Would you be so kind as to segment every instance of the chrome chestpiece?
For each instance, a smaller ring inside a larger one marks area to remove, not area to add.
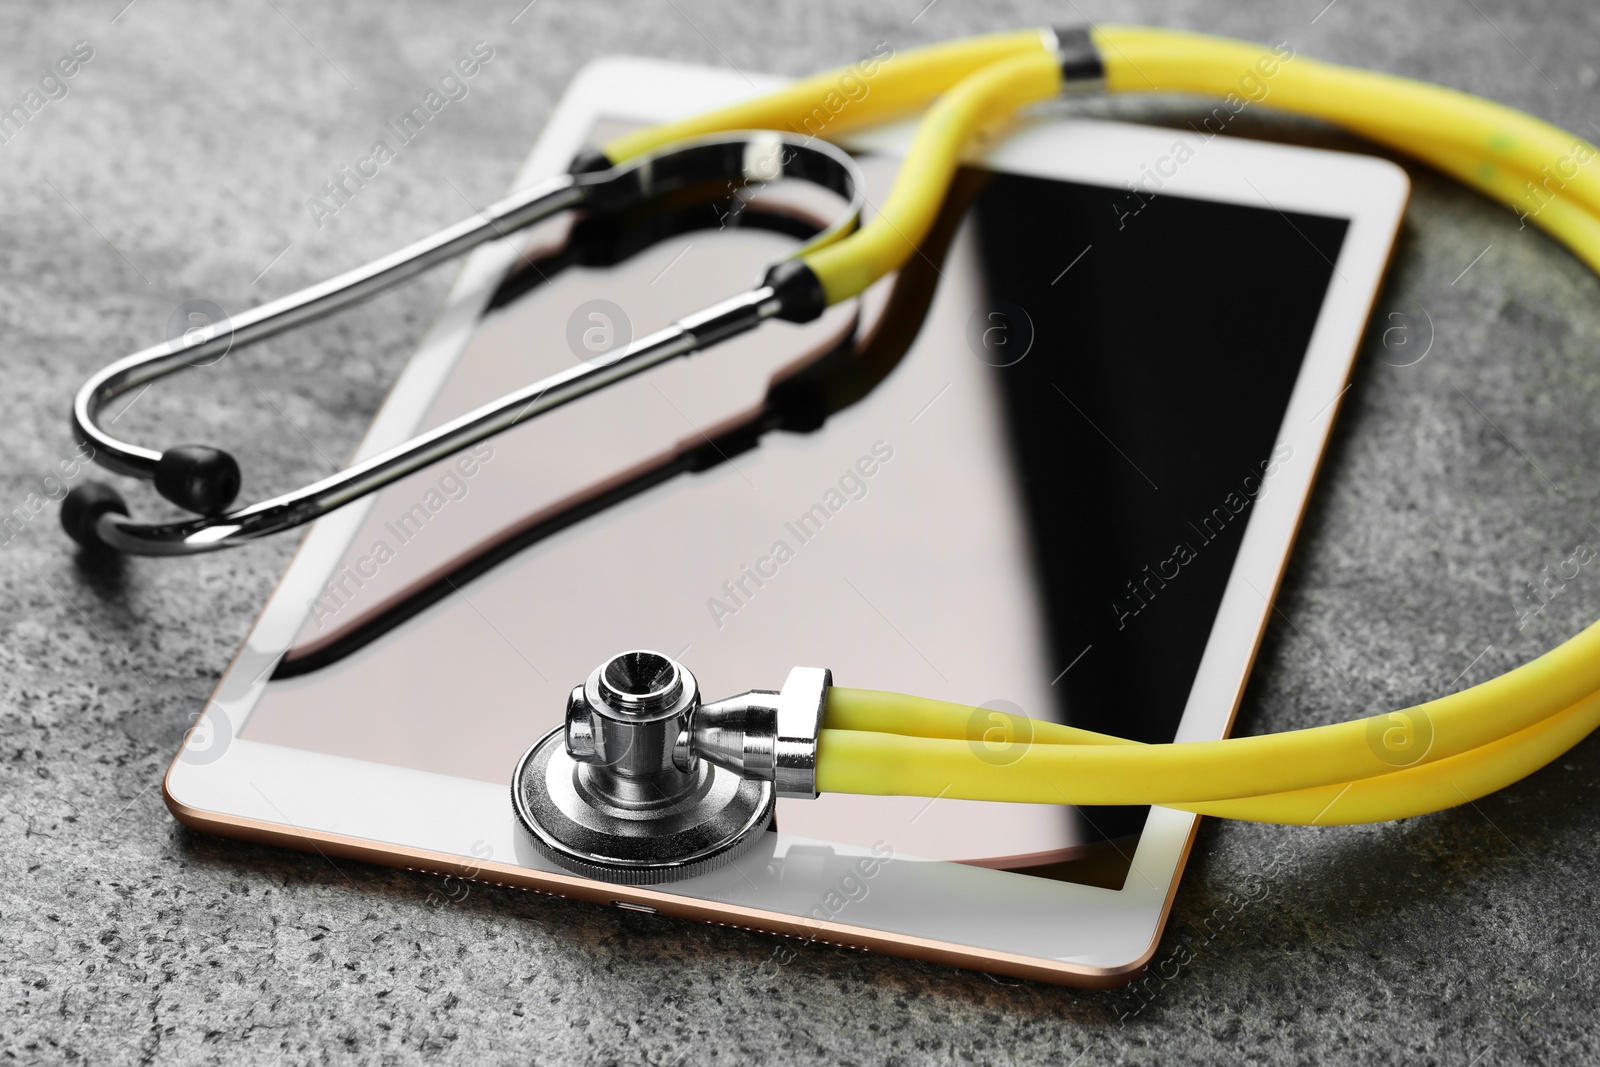
[[[691,877],[730,862],[769,826],[777,796],[815,799],[817,739],[831,673],[823,668],[794,668],[780,692],[757,690],[702,705],[695,676],[682,664],[657,652],[636,649],[610,658],[570,693],[565,722],[533,745],[519,761],[512,782],[513,807],[542,854],[568,870],[612,883],[655,884]]]

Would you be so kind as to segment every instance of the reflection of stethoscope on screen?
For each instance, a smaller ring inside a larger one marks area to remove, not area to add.
[[[619,138],[558,176],[405,250],[237,318],[129,356],[94,375],[76,397],[76,433],[112,471],[152,480],[162,496],[200,517],[166,524],[135,523],[114,489],[82,484],[63,502],[63,524],[78,543],[138,554],[179,555],[228,547],[305,523],[504,429],[660,363],[701,350],[774,318],[806,322],[900,267],[930,232],[967,145],[985,128],[1072,85],[1102,84],[1108,91],[1181,91],[1252,100],[1270,82],[1272,106],[1324,118],[1429,163],[1515,208],[1527,184],[1549,191],[1529,217],[1600,271],[1600,178],[1583,168],[1600,150],[1540,120],[1460,92],[1299,58],[1292,51],[1158,29],[1100,28],[997,34],[928,48],[815,76],[763,97]],[[569,869],[612,881],[651,883],[689,876],[731,859],[770,823],[775,796],[812,798],[825,791],[1042,803],[1160,805],[1208,815],[1301,825],[1382,821],[1438,810],[1487,794],[1544,766],[1600,725],[1600,623],[1543,656],[1487,683],[1399,712],[1283,734],[1153,746],[1022,717],[890,693],[834,688],[827,670],[796,667],[783,688],[701,703],[694,675],[667,656],[639,650],[612,657],[570,694],[566,724],[534,744],[518,765],[512,787],[514,810],[545,854]],[[569,209],[605,216],[707,184],[751,190],[785,177],[821,185],[848,203],[840,218],[770,269],[756,287],[595,360],[529,385],[325,480],[266,502],[230,511],[240,471],[227,453],[201,445],[152,450],[117,440],[96,423],[101,408],[123,392],[363,299],[484,242]],[[831,118],[839,132],[927,106],[892,193],[872,220],[860,226],[861,178],[850,158],[830,145],[765,131],[797,127],[841,85],[869,76],[874,87]]]

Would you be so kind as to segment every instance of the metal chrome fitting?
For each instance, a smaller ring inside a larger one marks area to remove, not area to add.
[[[826,691],[832,684],[830,671],[824,668],[793,667],[781,691],[754,690],[698,707],[674,749],[674,761],[679,768],[686,768],[699,758],[743,776],[773,782],[778,797],[816,799],[816,753]]]
[[[539,740],[518,763],[512,787],[514,809],[542,853],[565,868],[605,881],[650,884],[690,877],[729,862],[768,827],[776,796],[815,798],[817,738],[831,672],[821,668],[794,668],[781,692],[757,690],[701,705],[695,675],[670,657],[644,649],[613,656],[570,693],[565,724]]]

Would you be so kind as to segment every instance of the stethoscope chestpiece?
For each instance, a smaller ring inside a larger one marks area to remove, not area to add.
[[[701,704],[695,675],[677,661],[654,651],[634,650],[610,658],[570,693],[565,723],[539,740],[519,760],[511,784],[515,814],[542,854],[566,870],[612,883],[657,884],[693,877],[731,862],[769,827],[777,796],[815,798],[816,744],[830,672],[817,668],[795,668],[782,692],[754,690],[726,700]]]

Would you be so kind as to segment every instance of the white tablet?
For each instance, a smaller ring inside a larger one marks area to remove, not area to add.
[[[1047,114],[1017,126],[964,171],[924,253],[864,297],[803,326],[780,323],[548,414],[316,522],[168,772],[164,795],[178,819],[202,831],[1049,981],[1105,987],[1133,978],[1153,954],[1197,820],[1182,812],[848,796],[779,801],[775,828],[728,868],[645,889],[587,881],[541,859],[514,818],[508,788],[520,753],[562,719],[567,691],[617,650],[652,646],[689,664],[708,697],[777,686],[794,664],[829,666],[838,685],[898,691],[1028,714],[1154,742],[1217,739],[1228,732],[1398,228],[1409,186],[1402,170],[1379,159]],[[582,357],[585,329],[642,333],[745,288],[797,238],[782,226],[732,225],[689,216],[655,219],[650,242],[559,221],[474,252],[361,445],[359,459]],[[779,82],[646,59],[607,59],[586,67],[560,102],[516,184],[561,172],[582,146],[626,128],[701,111]],[[852,138],[877,204],[893,180],[907,125]]]

